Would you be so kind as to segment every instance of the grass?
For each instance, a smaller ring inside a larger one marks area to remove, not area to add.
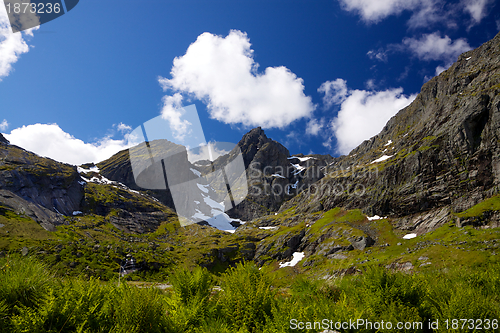
[[[421,331],[418,325],[438,321],[443,324],[434,332],[447,332],[443,321],[453,318],[490,319],[498,318],[500,314],[500,267],[498,263],[484,265],[481,270],[473,267],[443,270],[435,269],[416,274],[394,272],[375,265],[364,267],[361,274],[328,280],[307,278],[301,274],[285,278],[278,284],[269,266],[260,270],[252,264],[240,264],[218,277],[201,268],[193,270],[179,269],[168,280],[173,286],[172,290],[163,291],[155,288],[103,282],[96,279],[67,278],[63,279],[53,277],[46,266],[29,257],[10,256],[0,260],[0,332],[235,332],[309,332],[335,328],[336,323],[361,320],[365,322],[407,322],[415,326],[407,332]],[[363,325],[356,328],[341,329],[342,332],[385,332]],[[466,328],[453,330],[457,332],[472,332]],[[497,329],[483,329],[484,332],[493,332]]]
[[[482,215],[486,212],[493,211],[500,211],[500,195],[496,195],[481,202],[463,212],[454,214],[460,218],[464,218],[477,217]]]

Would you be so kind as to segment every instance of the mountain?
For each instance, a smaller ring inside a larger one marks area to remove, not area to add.
[[[143,278],[157,279],[179,265],[200,265],[219,272],[239,261],[248,260],[275,268],[298,265],[291,270],[329,277],[358,272],[358,268],[374,262],[395,270],[424,270],[430,267],[445,268],[451,265],[470,265],[496,261],[500,237],[500,34],[477,49],[462,54],[449,69],[425,83],[415,100],[391,119],[379,134],[364,142],[346,156],[334,157],[327,155],[291,155],[284,146],[268,137],[262,128],[253,128],[235,145],[223,150],[213,162],[203,159],[192,162],[185,147],[163,140],[155,140],[120,152],[101,163],[72,166],[39,156],[11,144],[0,134],[0,251],[34,250],[43,259],[62,270],[78,271],[107,278],[112,277],[124,255],[137,256]],[[242,173],[230,165],[237,165],[241,157]],[[294,258],[287,265],[277,262]]]
[[[365,214],[397,217],[402,228],[424,232],[435,228],[452,218],[451,214],[465,211],[483,200],[499,193],[500,175],[500,35],[476,49],[465,53],[447,70],[424,84],[419,95],[411,104],[392,118],[378,135],[364,142],[348,155],[337,158],[329,165],[325,181],[318,185],[321,189],[318,194],[310,195],[304,192],[286,204],[282,209],[295,205],[303,210],[320,202],[326,210],[339,206],[349,209],[360,208]]]

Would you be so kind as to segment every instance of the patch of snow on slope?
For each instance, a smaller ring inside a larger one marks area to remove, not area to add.
[[[77,169],[78,173],[85,173],[85,174],[90,172],[94,172],[99,173],[100,171],[98,167],[96,166],[93,167],[89,169],[85,169],[81,167],[78,166]]]
[[[268,227],[259,227],[259,229],[266,230],[275,230],[279,228],[280,227],[275,226],[272,226]]]
[[[72,215],[75,216],[83,214],[83,212],[79,211],[73,211]]]
[[[191,168],[190,169],[193,173],[199,177],[201,177],[201,174],[198,170]]]
[[[386,160],[392,157],[393,156],[395,155],[383,155],[383,156],[371,162],[370,164],[381,162]]]
[[[374,220],[382,219],[383,218],[377,215],[375,215],[371,217],[367,217],[367,219],[371,221]]]
[[[292,156],[287,158],[288,159],[299,159],[300,162],[302,162],[306,161],[310,159],[317,159],[314,157],[304,157]]]
[[[300,164],[295,164],[291,163],[292,166],[294,167],[295,171],[293,174],[293,175],[297,175],[298,174],[304,170],[305,170],[305,167],[298,165]]]
[[[191,217],[194,218],[205,220],[206,220],[211,218],[207,216],[202,213],[199,209],[195,209],[196,213]]]
[[[214,214],[215,215],[213,211],[214,210],[218,210],[222,212],[224,212],[225,208],[223,203],[219,203],[214,200],[210,197],[209,196],[205,196],[202,194],[204,202],[212,208],[212,214]]]
[[[403,236],[403,239],[411,239],[417,237],[417,234],[413,233],[409,233],[411,234],[405,234],[407,235]]]
[[[271,177],[277,177],[285,179],[287,178],[283,176],[278,174],[272,174]]]
[[[305,257],[304,252],[295,252],[294,254],[293,252],[293,257],[291,261],[290,262],[282,263],[280,262],[279,264],[280,268],[286,267],[288,266],[293,267]]]
[[[387,146],[391,144],[392,144],[392,140],[388,140],[388,142],[383,146]]]
[[[199,189],[205,193],[208,193],[209,191],[207,187],[210,185],[206,185],[198,184],[197,182],[196,186],[197,185]]]
[[[297,180],[294,185],[292,185],[288,184],[285,189],[285,191],[287,195],[290,195],[290,188],[292,188],[296,189],[298,185],[299,181],[300,180]]]

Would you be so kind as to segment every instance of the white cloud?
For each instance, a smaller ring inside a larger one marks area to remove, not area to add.
[[[177,140],[183,141],[186,135],[190,133],[190,127],[192,124],[187,120],[182,120],[183,113],[182,104],[183,97],[180,93],[176,93],[172,96],[164,96],[162,99],[163,103],[163,107],[161,112],[162,118],[168,121],[174,136]],[[166,79],[161,78],[160,82],[164,87],[165,90],[164,81]]]
[[[56,124],[34,124],[12,130],[10,134],[5,134],[5,137],[13,144],[36,153],[41,156],[48,157],[58,161],[76,165],[92,162],[100,162],[110,157],[121,150],[128,148],[126,138],[122,140],[116,140],[106,137],[100,140],[96,143],[86,143],[65,132]]]
[[[117,130],[121,132],[122,133],[127,133],[131,131],[132,131],[132,130],[131,126],[125,124],[121,122],[117,125]]]
[[[0,124],[0,129],[1,131],[5,131],[8,128],[9,124],[5,118]]]
[[[259,64],[254,61],[250,41],[246,34],[240,31],[232,30],[227,37],[218,36],[208,33],[201,34],[194,43],[190,45],[185,55],[175,58],[171,72],[172,79],[160,78],[160,82],[165,89],[170,89],[175,92],[194,97],[206,103],[211,117],[225,123],[231,124],[240,123],[246,126],[261,126],[265,128],[277,127],[282,128],[294,121],[301,118],[310,116],[314,109],[311,98],[305,95],[303,81],[285,67],[268,67],[262,72],[258,71]],[[167,114],[171,114],[171,102],[170,95],[164,103],[167,109]],[[182,122],[180,126],[182,131]]]
[[[319,119],[321,120],[316,119],[312,119],[310,120],[309,120],[306,126],[306,134],[315,136],[319,134],[320,134],[320,132],[324,127],[324,119]]]
[[[487,12],[488,8],[487,8],[492,1],[490,0],[462,0],[461,3],[464,9],[464,11],[469,13],[471,17],[475,24],[478,24],[483,18],[487,16]]]
[[[387,52],[380,48],[379,50],[375,51],[376,50],[371,50],[367,52],[368,57],[373,60],[374,59],[385,62],[387,62]]]
[[[21,33],[13,33],[10,27],[9,19],[4,5],[2,3],[0,6],[0,82],[4,77],[8,76],[12,69],[12,65],[19,59],[20,55],[29,51],[29,47],[23,37],[27,35],[33,36],[33,30],[38,28],[31,29]]]
[[[344,99],[340,100],[336,104],[340,104],[340,110],[337,115],[331,122],[330,127],[337,141],[337,151],[342,154],[346,154],[365,140],[379,133],[383,128],[389,119],[393,116],[400,110],[408,105],[415,99],[416,95],[407,96],[403,94],[403,88],[398,88],[381,91],[349,90]],[[331,146],[331,139],[323,144],[327,147]],[[326,90],[325,94],[330,93]]]
[[[405,11],[412,12],[407,24],[411,29],[422,28],[427,28],[432,25],[441,24],[450,28],[457,27],[456,18],[457,10],[456,5],[452,3],[448,3],[444,0],[338,0],[344,10],[358,14],[365,23],[370,24],[377,23],[386,18],[392,15],[398,15]],[[480,2],[485,0],[476,0]]]
[[[405,10],[412,10],[416,8],[420,1],[416,0],[339,0],[344,10],[358,13],[362,18],[365,21],[369,23],[376,23],[385,18],[391,15],[396,15]]]
[[[330,108],[333,104],[339,104],[344,101],[347,96],[348,92],[346,82],[345,80],[339,78],[334,81],[327,81],[322,84],[318,89],[318,93],[319,92],[324,94],[323,99],[323,103],[326,108]]]
[[[425,60],[441,60],[449,63],[457,60],[458,56],[462,53],[472,49],[466,39],[462,38],[452,41],[451,38],[446,35],[442,38],[439,33],[436,32],[431,34],[424,34],[420,39],[412,38],[407,38],[403,39],[403,45],[416,56],[420,59]]]
[[[448,68],[457,60],[459,55],[472,49],[466,39],[462,38],[452,41],[451,38],[446,35],[442,38],[439,33],[436,32],[431,34],[424,34],[420,39],[412,38],[404,38],[402,44],[404,48],[405,48],[418,58],[422,60],[429,61],[431,60],[444,62],[444,66],[438,66],[436,69],[436,75]]]

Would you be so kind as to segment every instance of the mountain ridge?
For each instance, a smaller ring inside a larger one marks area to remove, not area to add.
[[[278,265],[276,261],[289,259],[298,252],[304,257],[299,269],[317,271],[343,265],[363,265],[369,260],[379,260],[391,268],[413,267],[419,255],[443,259],[444,254],[469,258],[455,244],[475,240],[464,238],[474,234],[483,242],[495,239],[500,219],[500,33],[492,41],[464,54],[447,70],[425,84],[414,102],[391,118],[381,132],[352,150],[349,155],[334,157],[327,155],[290,155],[287,148],[267,136],[262,128],[255,128],[245,134],[233,150],[213,162],[215,167],[221,168],[241,151],[250,193],[237,207],[227,211],[228,219],[241,219],[239,226],[231,234],[199,222],[181,227],[169,190],[144,190],[135,183],[129,150],[121,151],[103,162],[75,167],[33,154],[0,138],[0,244],[11,244],[16,241],[4,228],[28,227],[27,218],[35,221],[60,242],[69,239],[68,248],[75,249],[76,244],[101,248],[101,242],[108,245],[105,271],[125,253],[142,256],[143,266],[157,270],[181,263],[203,266],[213,270],[221,270],[244,260],[252,260],[259,265]],[[149,145],[159,148],[162,144],[183,150],[177,157],[182,168],[179,181],[198,181],[199,177],[212,172],[212,165],[190,163],[183,147],[166,142],[153,142]],[[221,206],[220,202],[212,202],[217,194],[215,188],[207,192],[199,188],[199,203]],[[72,269],[90,259],[81,259],[74,250],[63,263]],[[493,260],[495,253],[482,254],[485,249],[474,247],[475,256],[483,260]],[[52,243],[36,243],[46,253],[54,253]],[[130,148],[142,154],[145,146]],[[198,182],[201,188],[209,185]],[[194,206],[190,214],[196,215]]]

